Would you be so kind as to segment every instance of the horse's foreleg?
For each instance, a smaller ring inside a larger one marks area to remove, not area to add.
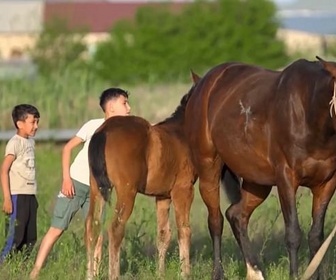
[[[277,183],[278,189],[279,198],[284,219],[285,227],[285,239],[287,250],[289,255],[290,267],[290,277],[294,279],[298,277],[298,250],[300,246],[302,235],[298,220],[298,216],[296,206],[296,193],[298,188],[298,184],[295,179],[294,175],[289,168],[279,172],[284,175],[279,178]]]
[[[326,211],[330,201],[335,191],[335,180],[330,180],[326,185],[318,186],[312,189],[313,196],[312,217],[312,223],[308,238],[310,253],[310,260],[313,258],[320,247],[324,239],[324,224]],[[312,279],[319,279],[319,272],[320,268],[314,275]]]
[[[199,187],[201,196],[208,210],[208,226],[210,233],[213,245],[213,268],[212,279],[215,280],[223,279],[224,276],[222,264],[221,249],[221,241],[223,229],[223,225],[224,219],[220,207],[220,201],[219,182],[221,167],[219,160],[215,161],[208,161],[200,168],[198,168],[199,180]]]
[[[263,280],[264,278],[260,268],[259,262],[257,256],[253,252],[252,248],[251,243],[248,236],[248,226],[249,220],[254,210],[266,199],[270,192],[272,188],[271,186],[262,186],[249,183],[244,181],[242,186],[241,193],[241,198],[239,202],[230,206],[226,212],[226,216],[231,226],[232,230],[244,256],[247,268],[247,275],[246,279],[251,280]]]
[[[175,212],[175,217],[178,231],[179,253],[181,265],[181,276],[185,279],[189,277],[190,273],[190,246],[191,240],[190,217],[190,211],[194,196],[194,190],[193,185],[190,185],[183,189],[180,185],[173,189],[172,194],[172,198],[174,206]]]
[[[163,277],[165,270],[165,260],[167,251],[170,243],[171,237],[171,231],[169,221],[169,211],[171,199],[164,199],[156,198],[156,203],[157,225],[157,243],[158,255],[158,259],[159,277]]]
[[[137,192],[135,188],[131,190],[127,189],[128,188],[119,189],[116,187],[117,200],[115,210],[113,221],[111,225],[108,229],[109,245],[109,279],[112,280],[118,279],[120,276],[120,251],[121,243],[124,237],[126,224],[133,210],[135,198]]]

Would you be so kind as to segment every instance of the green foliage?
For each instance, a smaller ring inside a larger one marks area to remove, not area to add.
[[[336,58],[336,41],[334,40],[329,42],[327,42],[329,43],[325,42],[325,55],[326,55],[331,58]]]
[[[102,117],[102,111],[99,105],[99,97],[102,91],[107,88],[113,86],[119,86],[114,83],[111,84],[96,78],[91,71],[74,71],[70,68],[66,68],[61,72],[57,72],[48,77],[40,76],[33,80],[8,80],[0,82],[0,117],[2,120],[0,123],[0,130],[9,130],[13,129],[13,123],[11,117],[11,111],[14,106],[20,103],[28,103],[33,104],[39,109],[41,116],[39,128],[44,129],[67,129],[74,128],[78,129],[87,119]],[[130,103],[132,110],[132,114],[141,116],[153,123],[161,121],[171,115],[175,110],[178,105],[180,100],[190,87],[190,84],[175,83],[158,84],[152,85],[147,84],[127,85],[124,84],[120,86],[130,92]]]
[[[120,22],[110,32],[110,38],[98,46],[94,59],[94,68],[99,76],[107,80],[121,82],[154,81],[175,81],[179,79],[186,79],[189,75],[190,68],[202,72],[217,64],[228,61],[239,61],[261,65],[266,67],[275,68],[282,66],[287,62],[284,43],[276,39],[276,34],[279,24],[275,16],[276,8],[273,2],[266,0],[245,1],[225,0],[199,1],[186,5],[181,12],[171,13],[168,5],[143,7],[138,10],[134,22]]]
[[[84,30],[79,30],[69,29],[67,23],[61,20],[55,20],[46,24],[44,29],[40,34],[34,49],[31,50],[31,56],[34,62],[38,67],[40,75],[48,75],[61,72],[66,68],[70,68],[73,70],[82,68],[84,64],[84,57],[87,49],[83,39],[86,33]]]

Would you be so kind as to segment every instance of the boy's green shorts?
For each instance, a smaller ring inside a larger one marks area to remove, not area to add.
[[[60,192],[59,192],[54,210],[51,226],[59,229],[66,230],[68,227],[72,219],[81,207],[83,210],[84,219],[87,216],[89,208],[89,196],[90,188],[89,186],[72,179],[75,191],[75,195],[73,198],[69,198],[64,195]]]

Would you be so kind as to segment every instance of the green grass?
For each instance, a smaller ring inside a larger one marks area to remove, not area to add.
[[[68,73],[66,70],[62,75],[47,79],[43,77],[38,77],[33,80],[9,80],[0,82],[0,117],[2,121],[0,123],[0,130],[9,130],[13,128],[11,117],[11,111],[14,106],[20,103],[29,103],[35,105],[39,110],[41,115],[40,124],[40,128],[78,128],[87,120],[93,118],[102,117],[102,112],[99,106],[99,96],[104,89],[117,86],[125,89],[130,92],[130,104],[132,108],[132,114],[141,116],[152,122],[156,122],[170,115],[174,111],[183,95],[184,95],[192,84],[185,84],[177,83],[166,85],[154,84],[156,85],[147,84],[134,86],[124,85],[108,84],[95,79],[85,72],[77,73]]]
[[[156,270],[156,250],[155,246],[156,230],[155,204],[153,198],[138,195],[133,213],[127,225],[126,236],[123,243],[121,265],[122,279],[157,279]],[[20,280],[26,279],[32,266],[40,242],[49,225],[56,196],[61,184],[61,146],[56,146],[52,144],[37,144],[36,151],[39,208],[38,213],[38,243],[33,252],[32,258],[27,261],[18,256],[1,266],[0,271],[1,279]],[[251,220],[249,231],[256,252],[260,252],[260,256],[268,279],[273,280],[288,279],[288,259],[284,242],[284,228],[282,216],[279,209],[279,204],[275,191],[255,212]],[[85,278],[86,254],[83,239],[84,229],[82,216],[79,212],[70,227],[55,246],[50,255],[46,265],[42,271],[40,279],[52,280],[61,279],[77,280]],[[191,213],[192,241],[191,253],[192,271],[192,279],[210,279],[212,266],[212,251],[210,238],[207,227],[207,211],[200,197],[197,184],[196,187],[196,194]],[[245,267],[239,250],[226,219],[225,222],[222,248],[224,267],[228,279],[245,279]],[[308,251],[306,238],[310,222],[311,198],[309,192],[303,189],[298,196],[299,218],[304,233],[302,245],[300,249],[300,272],[304,270],[308,261]],[[179,272],[178,251],[174,218],[172,214],[171,221],[173,233],[173,238],[168,254],[166,279],[179,279]],[[327,279],[331,279],[336,273],[336,255],[335,242],[333,242],[324,260],[324,273]],[[334,225],[336,204],[334,198],[329,207],[326,222],[325,233],[329,233]],[[99,279],[107,279],[108,264],[107,247],[103,254],[102,270]],[[227,208],[228,204],[222,194],[221,206],[223,210]],[[0,228],[4,229],[4,218],[0,218]],[[0,245],[3,246],[4,236],[0,235]],[[0,147],[0,153],[4,152],[4,143]]]

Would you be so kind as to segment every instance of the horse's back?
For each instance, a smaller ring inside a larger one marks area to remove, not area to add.
[[[103,130],[104,130],[108,138],[107,143],[107,149],[113,149],[117,154],[124,153],[130,155],[135,155],[139,153],[139,151],[146,151],[142,149],[148,145],[149,137],[149,132],[151,127],[150,123],[146,120],[140,117],[132,116],[113,117],[107,120],[104,124]]]

